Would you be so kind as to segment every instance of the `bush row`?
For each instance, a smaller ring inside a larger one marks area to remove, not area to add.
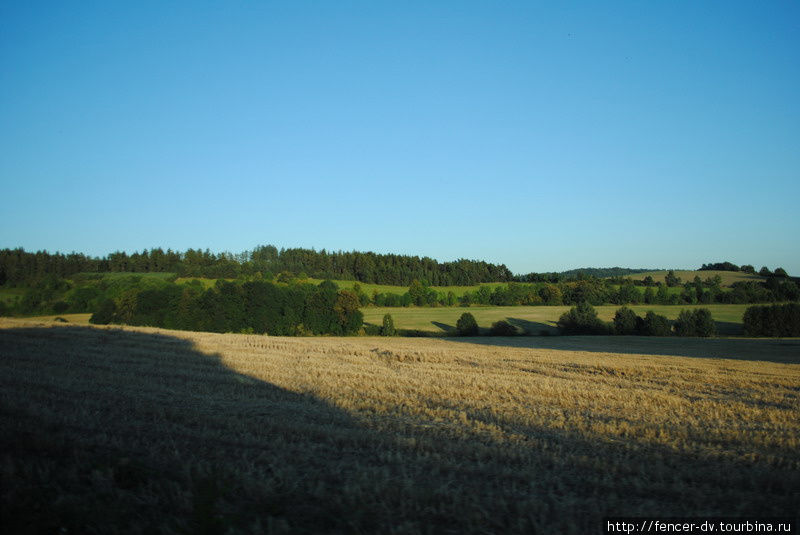
[[[330,334],[335,335],[348,335],[357,333],[361,327],[363,316],[359,309],[358,299],[352,292],[339,290],[333,282],[326,281],[316,286],[309,284],[279,285],[262,281],[239,283],[220,280],[214,287],[204,290],[200,285],[182,285],[167,283],[155,288],[143,289],[130,289],[115,299],[105,299],[98,307],[89,321],[96,324],[119,323],[197,331],[251,333],[277,335]]]
[[[794,303],[766,306],[753,306],[746,309],[743,319],[743,328],[746,336],[793,337],[800,336],[800,304]]]
[[[560,332],[566,335],[603,335],[614,334],[619,335],[670,336],[674,334],[678,336],[693,336],[708,337],[716,334],[716,326],[709,309],[682,310],[676,321],[672,322],[667,318],[652,311],[648,311],[644,317],[640,317],[632,310],[627,307],[623,307],[617,310],[611,324],[599,319],[594,308],[589,303],[581,303],[562,315],[557,322]]]

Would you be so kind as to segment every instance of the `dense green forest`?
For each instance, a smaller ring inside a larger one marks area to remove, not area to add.
[[[390,285],[410,285],[415,279],[433,286],[467,286],[491,282],[549,283],[596,278],[613,278],[622,281],[626,276],[653,270],[622,268],[582,268],[559,272],[512,274],[505,265],[462,259],[452,262],[442,262],[426,257],[365,252],[334,252],[300,248],[278,249],[271,244],[238,254],[222,253],[191,249],[181,252],[156,248],[133,253],[115,252],[103,257],[93,257],[78,253],[27,252],[21,248],[0,250],[0,286],[23,286],[49,275],[67,278],[79,273],[175,273],[178,277],[219,278],[231,279],[258,276],[268,280],[282,273],[287,273],[304,278],[351,280],[366,283]],[[738,266],[729,262],[704,264],[700,269],[756,273],[752,265]],[[787,277],[786,271],[779,267],[773,273],[765,266],[758,273],[763,276]]]
[[[250,333],[281,335],[321,334],[344,335],[357,333],[363,324],[358,297],[350,291],[338,289],[334,283],[325,281],[317,285],[296,281],[286,284],[257,280],[229,282],[220,278],[212,288],[205,288],[198,280],[177,284],[168,278],[137,275],[110,277],[89,275],[80,276],[75,284],[50,275],[26,292],[17,307],[21,313],[42,312],[66,313],[71,312],[93,312],[90,322],[98,324],[116,323],[196,331]]]
[[[158,248],[131,254],[116,252],[101,258],[87,256],[80,253],[61,254],[42,251],[31,253],[20,248],[0,250],[0,284],[25,284],[48,275],[68,277],[77,273],[129,272],[134,273],[148,273],[171,272],[181,277],[234,278],[260,275],[267,279],[284,272],[322,279],[356,280],[360,282],[393,285],[409,285],[414,280],[425,280],[434,285],[471,285],[487,282],[503,282],[513,280],[513,276],[506,266],[479,261],[462,259],[452,262],[441,262],[425,257],[365,252],[331,252],[299,248],[279,249],[268,244],[240,254],[220,253],[190,249],[182,253]]]
[[[102,301],[90,321],[98,324],[117,323],[152,326],[193,331],[250,333],[277,335],[303,335],[307,334],[348,335],[356,334],[362,326],[363,319],[357,297],[349,291],[341,291],[329,280],[316,286],[309,284],[280,285],[264,281],[230,282],[219,280],[215,286],[204,290],[200,284],[176,284],[167,282],[148,289],[134,289],[124,292],[118,300],[107,299]]]

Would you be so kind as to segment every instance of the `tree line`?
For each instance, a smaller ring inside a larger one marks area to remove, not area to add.
[[[800,303],[788,303],[779,305],[748,307],[743,317],[743,331],[746,336],[791,337],[800,337]]]
[[[756,271],[753,265],[743,265],[739,266],[730,262],[726,261],[725,262],[704,264],[697,270],[702,271],[708,270],[740,272],[751,274],[756,274]],[[773,273],[767,266],[762,266],[758,273],[760,275],[766,277],[774,276],[779,277],[788,277],[787,272],[781,267],[776,268]]]
[[[353,288],[363,306],[373,305],[381,307],[479,305],[508,306],[573,305],[584,302],[594,305],[653,304],[670,305],[693,304],[740,304],[794,301],[800,299],[800,286],[788,279],[773,276],[764,281],[738,281],[723,290],[719,276],[702,279],[697,276],[691,281],[684,283],[670,271],[665,277],[665,282],[653,281],[652,285],[643,285],[629,279],[598,279],[592,277],[570,281],[535,283],[510,283],[494,286],[482,285],[473,291],[468,291],[457,297],[452,291],[441,291],[432,287],[425,281],[413,281],[406,293],[400,294],[374,292],[370,297],[356,284]]]
[[[260,277],[268,280],[287,273],[299,278],[336,279],[388,285],[409,285],[416,279],[434,286],[468,286],[490,282],[553,283],[608,278],[618,284],[628,276],[647,270],[622,268],[584,268],[556,273],[531,273],[514,276],[505,265],[462,259],[451,262],[440,262],[427,257],[366,252],[343,252],[297,248],[279,249],[271,245],[265,245],[238,254],[220,253],[191,248],[183,252],[154,248],[130,254],[118,251],[103,257],[94,257],[79,253],[26,252],[23,248],[0,250],[0,285],[26,285],[50,275],[67,278],[79,273],[127,272],[132,273],[175,273],[178,277],[221,278]],[[720,270],[756,273],[752,265],[738,266],[729,262],[704,264],[699,270]],[[786,271],[779,267],[773,273],[765,266],[757,273],[766,277],[788,277]],[[636,281],[636,285],[648,285],[647,278],[642,282]],[[667,286],[674,286],[668,279]]]
[[[246,333],[277,335],[355,335],[362,326],[363,318],[357,298],[352,292],[341,290],[329,280],[316,286],[311,284],[296,284],[284,285],[263,281],[231,282],[220,280],[212,287],[204,290],[201,284],[178,284],[166,282],[152,287],[134,287],[122,292],[116,299],[107,297],[100,302],[89,322],[97,324],[116,323],[196,331]]]
[[[560,333],[567,335],[610,335],[669,336],[692,336],[707,337],[716,335],[716,325],[709,310],[702,308],[691,310],[682,310],[674,323],[664,316],[648,310],[643,317],[639,316],[632,310],[626,307],[622,307],[616,311],[612,322],[608,323],[600,320],[594,308],[589,304],[584,302],[577,305],[561,316],[557,323]]]
[[[425,280],[436,286],[457,285],[472,285],[485,282],[501,282],[513,280],[513,275],[507,267],[482,261],[461,259],[453,262],[442,262],[426,257],[366,252],[344,252],[296,248],[278,249],[271,244],[238,254],[221,253],[192,249],[182,252],[156,248],[135,253],[115,252],[103,257],[93,257],[78,253],[27,252],[21,248],[0,250],[0,285],[22,285],[49,275],[69,277],[77,273],[127,272],[136,273],[173,272],[180,277],[233,278],[259,276],[269,279],[284,272],[320,279],[354,280],[366,283],[393,285],[409,285],[414,279]]]

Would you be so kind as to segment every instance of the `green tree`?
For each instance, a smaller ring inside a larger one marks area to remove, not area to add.
[[[103,325],[111,323],[114,319],[116,311],[116,306],[113,300],[109,299],[105,299],[100,304],[97,310],[92,315],[89,320],[90,323],[95,324],[101,324]]]
[[[365,293],[362,289],[361,285],[357,281],[353,285],[352,290],[357,296],[361,305],[362,306],[366,306],[370,304],[370,299],[369,295]]]
[[[502,320],[493,323],[490,329],[490,336],[513,336],[517,335],[517,329],[512,325],[506,321]]]
[[[539,295],[545,305],[558,305],[562,304],[563,295],[561,289],[554,284],[546,284],[539,289]]]
[[[456,330],[459,336],[476,336],[478,333],[478,325],[473,315],[467,312],[466,312],[461,315],[456,324]]]
[[[599,319],[593,306],[584,301],[579,303],[561,316],[557,323],[558,328],[563,334],[570,335],[580,335],[587,334],[594,335],[607,334],[609,330],[607,325]]]
[[[422,306],[425,301],[425,288],[423,284],[418,280],[414,279],[411,284],[409,288],[408,293],[410,297],[413,304],[418,306]]]
[[[665,278],[666,285],[669,287],[674,287],[680,285],[681,279],[676,276],[673,270],[669,270]]]
[[[672,333],[672,327],[670,321],[665,316],[656,314],[652,311],[648,311],[645,316],[642,327],[642,334],[649,336],[670,336]]]
[[[666,285],[659,283],[655,298],[655,302],[659,304],[668,304],[670,300],[669,292]]]
[[[705,308],[702,308],[694,310],[692,319],[694,331],[696,336],[704,337],[708,337],[716,335],[716,324],[713,319],[710,310]]]
[[[774,272],[774,276],[777,277],[788,278],[788,273],[781,267],[777,267]]]
[[[385,314],[383,318],[381,332],[381,336],[395,336],[397,332],[395,328],[392,316],[389,314]]]
[[[632,310],[627,307],[622,307],[616,311],[613,320],[614,333],[618,335],[632,335],[637,333],[637,320],[639,320],[638,316]]]
[[[363,323],[363,315],[359,309],[360,305],[359,299],[353,292],[346,290],[338,291],[333,309],[336,319],[337,329],[331,334],[338,334],[351,335],[356,333],[361,327]]]
[[[652,304],[656,302],[656,293],[653,289],[652,287],[647,287],[644,293],[643,300],[644,304]]]

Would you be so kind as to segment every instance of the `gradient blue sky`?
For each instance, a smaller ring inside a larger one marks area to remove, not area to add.
[[[0,4],[0,246],[105,254],[154,247],[240,252],[261,244],[416,254],[447,260],[465,257],[504,263],[516,273],[598,266],[695,268],[711,260],[782,267],[800,276],[800,4],[796,2],[300,2],[66,2],[6,1]]]

